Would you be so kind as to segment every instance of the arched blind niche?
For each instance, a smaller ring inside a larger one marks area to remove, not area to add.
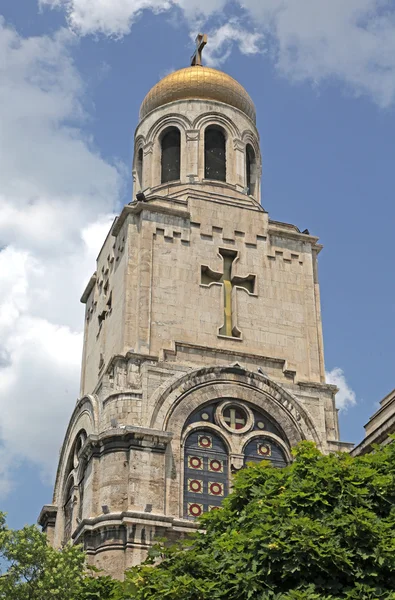
[[[161,140],[161,183],[165,183],[178,180],[180,179],[180,132],[176,127],[172,127],[165,130]]]
[[[226,140],[224,132],[220,127],[215,126],[211,126],[205,129],[205,179],[221,181],[226,182]]]
[[[256,158],[255,153],[253,147],[249,144],[247,144],[246,149],[246,179],[247,193],[254,196],[256,192]]]

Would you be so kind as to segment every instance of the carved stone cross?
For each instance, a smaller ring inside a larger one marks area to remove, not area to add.
[[[196,38],[196,48],[195,52],[191,58],[191,66],[201,66],[202,64],[202,52],[204,48],[207,43],[207,36],[208,35],[199,33]]]
[[[231,337],[241,338],[241,334],[236,325],[236,315],[233,314],[232,299],[233,288],[242,288],[250,294],[254,294],[256,276],[250,274],[245,277],[237,277],[232,274],[232,267],[234,262],[237,257],[237,252],[230,250],[219,249],[219,253],[224,261],[223,273],[214,272],[207,266],[201,266],[201,284],[208,286],[216,284],[222,284],[224,296],[224,322],[222,326],[219,330],[219,334]]]

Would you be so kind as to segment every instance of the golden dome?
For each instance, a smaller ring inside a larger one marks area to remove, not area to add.
[[[174,72],[166,76],[153,87],[144,99],[140,109],[140,119],[144,118],[148,113],[157,108],[174,101],[188,99],[199,99],[219,101],[232,106],[242,111],[254,122],[256,121],[255,107],[252,100],[242,85],[225,73],[205,66],[191,66]]]

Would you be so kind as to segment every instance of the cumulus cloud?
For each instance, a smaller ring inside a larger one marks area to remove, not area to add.
[[[393,103],[395,96],[395,6],[386,0],[286,0],[244,0],[244,5],[254,19],[258,20],[270,40],[269,44],[278,70],[289,79],[297,81],[309,80],[316,84],[326,80],[334,79],[344,83],[356,94],[368,94],[381,106],[385,107]]]
[[[248,55],[256,54],[263,51],[263,44],[264,38],[262,34],[256,31],[251,31],[246,27],[241,24],[240,20],[236,18],[232,18],[231,20],[218,28],[210,31],[209,36],[210,42],[206,48],[205,53],[205,57],[208,64],[215,66],[223,64],[230,55],[234,47],[237,46],[242,54]]]
[[[314,86],[326,81],[338,81],[354,94],[367,94],[380,106],[387,107],[393,103],[395,98],[395,6],[388,0],[244,0],[148,0],[39,0],[40,4],[65,9],[72,28],[82,34],[101,33],[106,35],[121,36],[128,34],[137,17],[146,9],[157,13],[174,9],[182,10],[194,32],[203,26],[213,29],[213,22],[206,19],[215,15],[217,24],[211,40],[211,47],[208,51],[213,63],[221,64],[229,56],[231,40],[238,45],[242,52],[251,53],[266,51],[280,73],[292,81],[310,81]],[[236,27],[229,16],[237,6],[248,26],[241,29]],[[265,37],[265,45],[261,44],[263,33]]]
[[[352,389],[348,384],[343,371],[341,368],[336,367],[330,371],[326,373],[326,377],[327,383],[337,386],[339,390],[336,396],[336,405],[341,411],[345,411],[350,407],[355,405],[357,401],[355,392]]]
[[[111,222],[113,210],[122,190],[120,170],[103,160],[82,132],[84,120],[84,86],[71,58],[70,49],[76,37],[64,29],[52,36],[23,38],[0,19],[0,109],[2,116],[2,134],[0,138],[0,308],[0,495],[11,490],[13,469],[27,460],[37,465],[45,477],[50,477],[56,466],[58,449],[78,394],[82,339],[83,312],[78,299],[93,269],[97,253]]]

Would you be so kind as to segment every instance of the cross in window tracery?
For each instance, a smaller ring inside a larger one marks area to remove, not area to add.
[[[204,48],[207,43],[208,38],[206,34],[203,34],[199,33],[196,38],[195,43],[196,41],[196,48],[195,52],[191,58],[191,66],[201,66],[202,64],[202,52]]]
[[[225,409],[223,418],[225,422],[229,425],[231,429],[236,429],[234,430],[242,429],[246,424],[246,419],[244,415],[240,413],[234,408]]]

